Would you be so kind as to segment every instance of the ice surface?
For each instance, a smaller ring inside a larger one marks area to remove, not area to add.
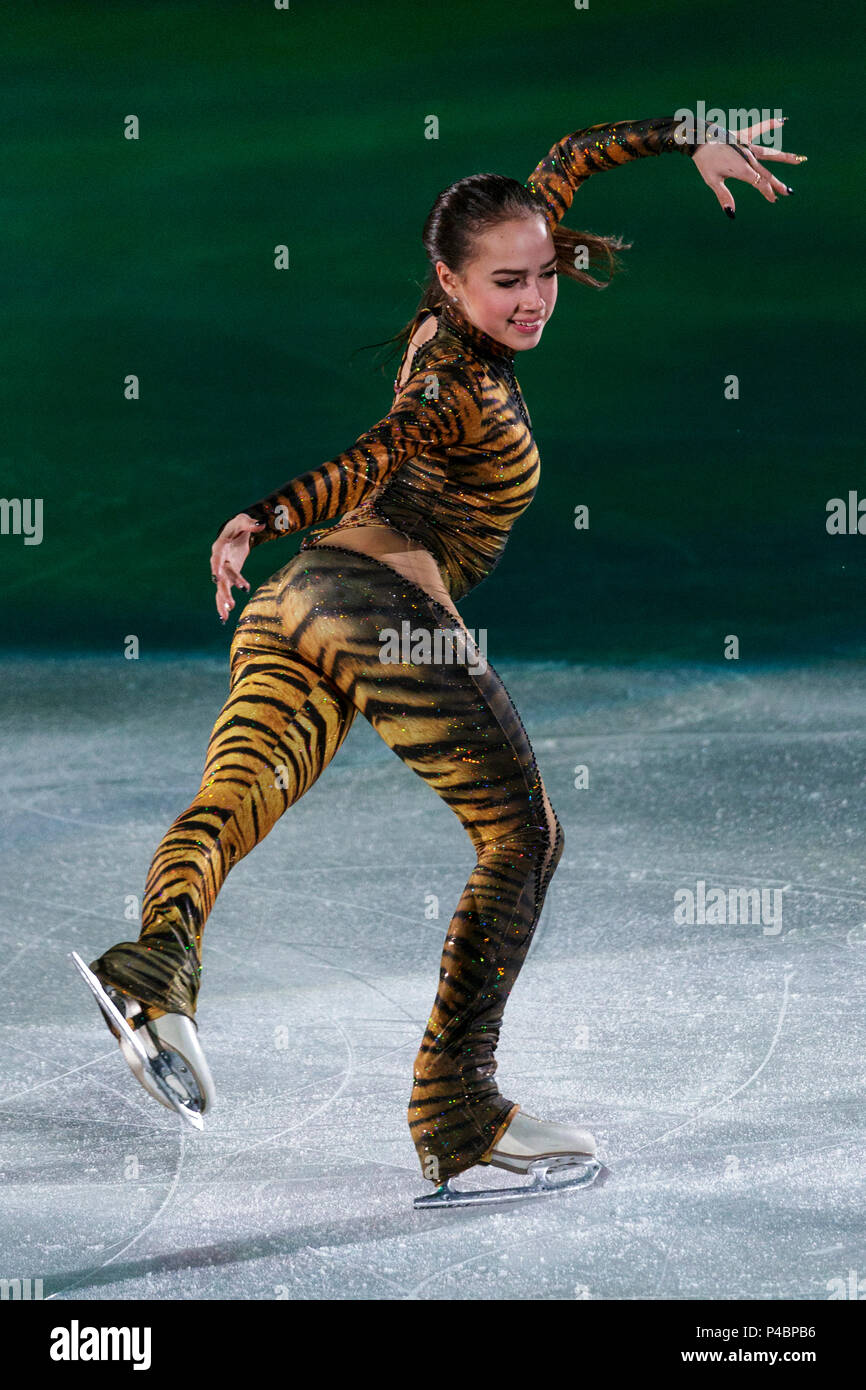
[[[71,948],[89,961],[115,941],[137,936],[134,914],[157,841],[197,788],[209,731],[227,690],[226,665],[213,660],[5,659],[4,675],[0,1011],[0,1276],[43,1280],[44,1295],[64,1299],[681,1299],[827,1299],[832,1279],[865,1278],[863,1151],[866,760],[866,668],[854,663],[760,669],[498,665],[526,726],[567,839],[535,940],[508,1006],[498,1056],[500,1089],[532,1114],[592,1127],[611,1175],[602,1187],[487,1211],[413,1212],[412,1197],[427,1190],[405,1122],[413,1060],[434,995],[443,933],[473,863],[470,841],[449,809],[385,747],[361,717],[327,773],[229,877],[206,929],[198,1021],[219,1099],[199,1135],[150,1100],[133,1079],[70,961]],[[676,924],[673,895],[702,881],[710,888],[782,890],[783,923]],[[486,1167],[462,1179],[465,1186],[515,1181]],[[573,786],[578,766],[589,767],[589,789]],[[431,893],[439,898],[439,919],[425,916]]]

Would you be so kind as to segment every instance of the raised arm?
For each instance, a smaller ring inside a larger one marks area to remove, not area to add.
[[[789,196],[793,189],[762,166],[762,160],[801,164],[807,157],[755,142],[757,137],[772,130],[776,136],[787,117],[773,117],[737,131],[727,131],[722,126],[699,119],[674,116],[596,125],[574,133],[557,142],[526,181],[526,187],[543,201],[550,225],[558,224],[570,206],[577,188],[591,175],[651,155],[682,153],[691,155],[701,177],[715,194],[721,208],[732,219],[735,215],[735,201],[724,180],[732,177],[753,185],[768,202],[775,202],[778,195]]]
[[[398,393],[390,412],[363,435],[345,452],[290,481],[265,498],[244,509],[244,513],[265,526],[252,534],[251,544],[255,546],[322,521],[337,517],[357,506],[367,494],[386,480],[409,458],[427,448],[448,446],[468,441],[472,429],[477,427],[480,387],[463,364],[438,362],[428,372],[416,371]]]
[[[555,144],[526,181],[526,186],[544,201],[550,223],[558,223],[570,206],[577,188],[593,174],[614,168],[637,159],[666,153],[693,154],[697,146],[684,140],[684,124],[681,118],[661,117],[595,125],[567,136]]]

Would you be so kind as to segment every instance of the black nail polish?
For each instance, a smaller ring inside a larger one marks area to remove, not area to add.
[[[786,186],[786,190],[788,195],[790,195],[794,194],[795,190],[791,187],[790,186]]]
[[[724,211],[729,218],[734,219],[736,215],[734,210],[729,207],[725,207]]]

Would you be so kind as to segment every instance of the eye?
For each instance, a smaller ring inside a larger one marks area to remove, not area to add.
[[[507,281],[494,281],[493,283],[500,288],[511,288],[520,283],[518,278],[513,278]],[[541,273],[541,278],[545,278],[549,279],[554,277],[559,273],[555,266],[551,269]]]

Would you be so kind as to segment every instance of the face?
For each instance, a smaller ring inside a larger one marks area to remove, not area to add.
[[[435,265],[441,284],[449,296],[455,295],[462,312],[484,332],[517,352],[539,344],[545,322],[550,318],[557,298],[556,255],[552,236],[545,218],[540,214],[503,222],[476,238],[474,258],[459,275],[453,274],[442,260]]]

